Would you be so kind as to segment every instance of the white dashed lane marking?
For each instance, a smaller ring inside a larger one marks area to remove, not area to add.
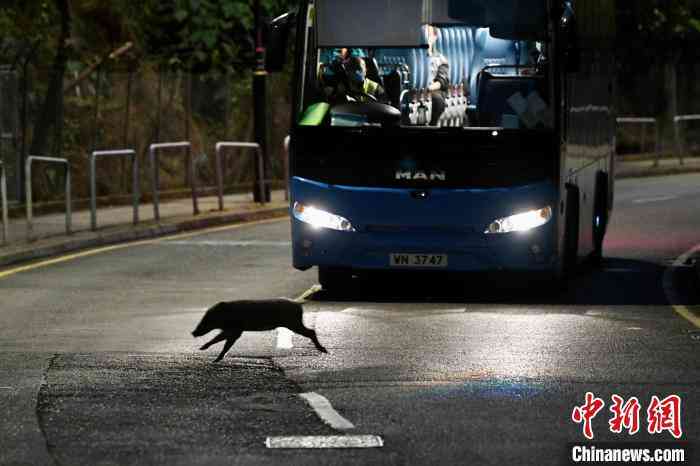
[[[277,349],[293,349],[293,342],[292,338],[293,332],[286,328],[281,327],[277,329],[276,345]]]
[[[677,196],[658,196],[660,197],[655,197],[638,199],[634,200],[633,203],[638,204],[645,204],[659,202],[668,201],[673,200],[677,198]]]
[[[352,423],[340,415],[332,406],[328,399],[317,393],[313,392],[300,394],[299,396],[307,401],[321,419],[332,428],[343,431],[354,429],[355,427]]]
[[[383,447],[384,443],[381,437],[374,435],[354,435],[350,436],[300,436],[278,437],[267,437],[266,442],[267,448],[276,449],[322,449],[345,448],[374,448]]]

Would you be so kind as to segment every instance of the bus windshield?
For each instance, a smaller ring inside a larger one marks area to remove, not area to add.
[[[409,0],[400,2],[381,0],[345,2],[338,0],[317,0],[308,18],[303,89],[298,123],[303,126],[364,126],[488,128],[496,127],[515,130],[551,129],[553,124],[549,79],[549,46],[544,0],[433,0]]]

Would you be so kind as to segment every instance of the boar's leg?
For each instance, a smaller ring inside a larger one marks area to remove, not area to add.
[[[292,328],[287,327],[292,331],[297,333],[311,340],[319,351],[324,353],[328,353],[328,352],[319,341],[315,331],[307,328],[302,325],[300,326],[296,326]]]
[[[218,362],[222,360],[225,354],[230,350],[233,345],[241,335],[243,331],[235,331],[233,332],[227,332],[224,336],[226,342],[221,352],[214,362]]]
[[[200,349],[201,350],[206,350],[213,345],[217,343],[226,339],[227,339],[226,333],[224,332],[220,332],[217,336],[207,343],[203,345]]]

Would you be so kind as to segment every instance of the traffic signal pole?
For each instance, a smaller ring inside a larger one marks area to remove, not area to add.
[[[259,186],[260,180],[266,180],[270,171],[270,162],[267,144],[267,94],[266,87],[267,73],[265,67],[265,46],[263,42],[263,33],[261,7],[260,0],[254,0],[256,63],[253,79],[254,120],[255,136],[256,142],[260,145],[263,155],[263,172],[261,173],[257,163],[255,171],[256,181],[255,186]],[[266,181],[264,193],[266,202],[270,202],[270,184]],[[254,189],[254,198],[255,202],[262,202],[261,195],[258,189]]]

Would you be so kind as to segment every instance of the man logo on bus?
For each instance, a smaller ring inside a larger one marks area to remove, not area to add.
[[[398,170],[396,173],[396,180],[409,180],[442,181],[446,181],[446,172],[439,170],[433,170],[429,172],[423,171],[402,170]]]

